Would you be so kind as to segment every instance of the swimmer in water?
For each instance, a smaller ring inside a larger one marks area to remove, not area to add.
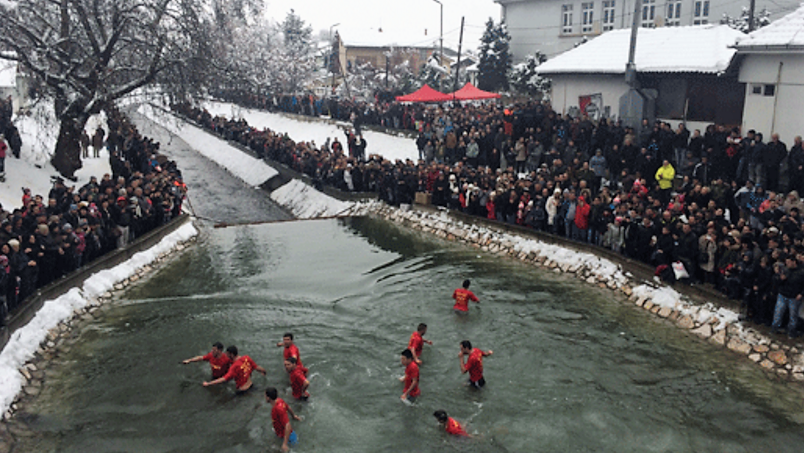
[[[453,308],[456,313],[468,313],[468,302],[471,301],[479,303],[479,300],[472,291],[468,289],[471,283],[469,279],[463,280],[462,288],[455,289],[452,296],[455,301]]]
[[[447,414],[445,410],[437,410],[432,414],[437,420],[440,425],[444,428],[447,433],[455,436],[464,437],[471,437],[465,430],[463,426],[458,422]]]
[[[493,350],[483,351],[478,348],[473,348],[471,342],[465,340],[460,343],[460,351],[458,355],[461,373],[469,373],[469,377],[468,384],[475,388],[480,389],[485,385],[485,381],[483,377],[483,357],[493,355]],[[468,358],[464,363],[464,357]]]
[[[266,370],[257,364],[247,355],[239,356],[237,347],[233,346],[229,346],[226,350],[226,354],[233,362],[225,375],[217,379],[207,382],[203,382],[204,387],[215,385],[234,379],[236,385],[237,393],[240,394],[246,393],[252,386],[251,374],[256,370],[266,376]]]
[[[424,339],[423,338],[427,331],[427,325],[423,323],[420,323],[417,328],[417,331],[413,332],[411,336],[409,341],[408,348],[412,353],[414,359],[417,364],[421,364],[423,362],[420,359],[423,349],[423,344],[426,343],[432,345],[432,341]]]

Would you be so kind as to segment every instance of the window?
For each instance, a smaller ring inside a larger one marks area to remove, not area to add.
[[[763,89],[763,85],[761,84],[752,84],[751,87],[751,94],[754,95],[762,95]]]
[[[581,29],[582,33],[588,33],[593,31],[593,18],[594,2],[588,2],[586,3],[582,3],[582,27]]]
[[[696,0],[694,4],[693,25],[702,25],[708,23],[709,7],[709,0]]]
[[[654,20],[655,16],[656,0],[642,0],[642,19],[641,26],[644,28],[652,28],[656,26]]]
[[[564,4],[566,5],[562,5],[562,34],[571,34],[573,31],[572,23],[572,19],[573,5],[569,4]]]
[[[615,9],[615,0],[604,0],[603,3],[603,16],[602,27],[603,31],[606,31],[614,29]]]
[[[681,8],[682,4],[681,0],[670,0],[668,3],[668,7],[666,19],[666,26],[679,26],[681,23],[680,16],[681,18]]]
[[[764,96],[768,96],[771,97],[775,96],[775,85],[773,84],[768,84],[764,85]]]

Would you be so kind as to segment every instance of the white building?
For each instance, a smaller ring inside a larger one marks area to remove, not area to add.
[[[746,91],[743,118],[743,130],[754,129],[769,139],[771,132],[779,133],[782,141],[791,145],[795,136],[804,134],[804,121],[801,114],[804,103],[804,5],[798,10],[742,38],[737,45],[738,55],[742,56],[739,74],[739,81],[745,83]]]
[[[595,37],[606,31],[631,27],[635,0],[493,0],[502,7],[501,17],[507,24],[511,39],[510,47],[515,62],[522,61],[526,56],[539,50],[549,58],[568,50],[585,38]],[[711,24],[718,24],[725,12],[733,17],[739,17],[743,6],[749,6],[749,0],[730,1],[726,0],[641,0],[639,22],[642,27],[649,28]],[[778,19],[798,7],[798,0],[756,0],[756,12],[765,8],[770,11],[772,20]]]
[[[745,89],[737,80],[737,69],[733,62],[736,51],[733,46],[738,37],[747,36],[725,25],[708,25],[673,28],[640,29],[638,33],[635,60],[638,81],[644,95],[652,100],[655,107],[653,117],[674,123],[685,121],[690,129],[701,128],[708,124],[740,125]],[[553,108],[558,112],[575,116],[586,114],[595,119],[603,117],[618,118],[620,98],[630,89],[625,80],[625,70],[629,52],[630,29],[611,31],[539,65],[539,74],[552,79],[551,99]]]

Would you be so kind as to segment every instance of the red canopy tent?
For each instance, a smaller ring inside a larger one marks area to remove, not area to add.
[[[494,93],[481,90],[470,83],[466,83],[463,88],[459,90],[447,95],[451,99],[464,101],[469,100],[497,99],[501,97],[501,95]]]
[[[436,90],[425,84],[423,87],[411,94],[396,97],[396,101],[401,102],[425,102],[430,103],[450,101],[452,97]]]

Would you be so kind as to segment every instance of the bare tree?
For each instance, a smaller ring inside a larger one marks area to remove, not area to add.
[[[214,44],[211,40],[215,26],[220,25],[223,12],[232,10],[221,0],[4,0],[0,5],[0,58],[17,61],[24,70],[40,80],[54,97],[56,115],[60,122],[60,132],[51,162],[62,175],[72,178],[81,165],[78,139],[89,117],[112,105],[115,101],[155,81],[170,92],[176,94],[202,87],[209,72],[206,68],[213,55]],[[253,4],[254,0],[238,0],[234,2],[238,8]]]

